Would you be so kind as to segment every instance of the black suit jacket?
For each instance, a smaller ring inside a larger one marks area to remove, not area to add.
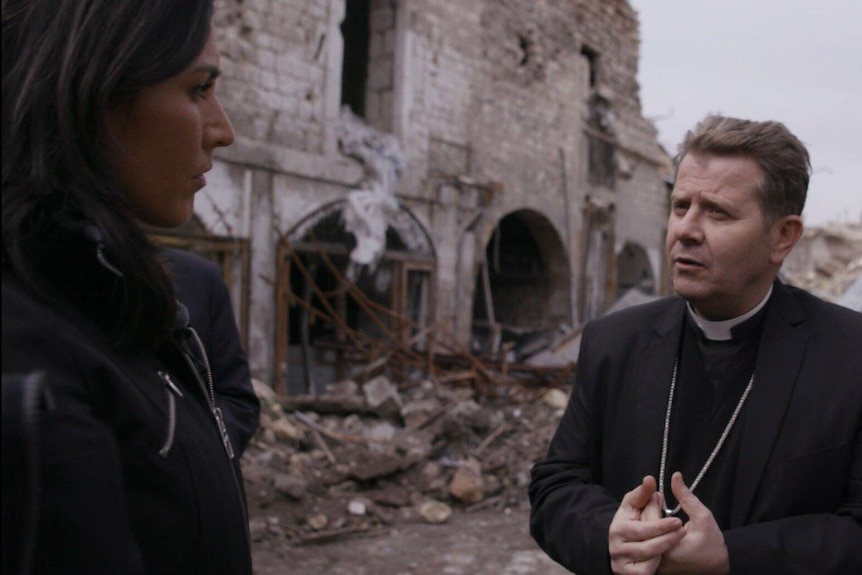
[[[730,513],[730,526],[724,531],[732,573],[835,574],[862,573],[862,314],[819,300],[808,293],[777,282],[766,312],[755,370],[755,382],[739,421],[743,434]],[[672,372],[686,312],[685,301],[675,296],[591,321],[584,331],[573,393],[545,460],[534,465],[530,489],[532,535],[551,557],[581,575],[609,573],[608,528],[624,494],[639,484],[645,475],[658,476],[663,426]]]
[[[183,250],[165,249],[164,253],[177,295],[177,299],[188,308],[190,324],[198,334],[204,345],[212,371],[216,400],[223,412],[227,429],[238,456],[242,454],[259,425],[260,404],[252,386],[247,359],[242,346],[228,291],[218,267],[207,259]]]

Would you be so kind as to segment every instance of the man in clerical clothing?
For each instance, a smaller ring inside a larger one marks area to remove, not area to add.
[[[572,396],[545,458],[534,465],[530,487],[532,536],[551,557],[579,575],[677,573],[792,574],[845,575],[862,571],[862,315],[781,283],[777,278],[782,263],[803,232],[802,214],[811,165],[806,147],[782,124],[709,116],[688,133],[677,154],[666,241],[667,259],[676,296],[602,317],[585,326]]]

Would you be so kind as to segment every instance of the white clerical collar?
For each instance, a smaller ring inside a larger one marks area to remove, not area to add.
[[[732,339],[731,329],[742,323],[756,314],[766,305],[772,293],[773,289],[771,284],[768,292],[758,304],[753,309],[742,315],[731,319],[719,321],[712,321],[705,319],[698,315],[689,302],[687,302],[688,311],[695,322],[702,331],[706,339],[716,341],[726,341]]]

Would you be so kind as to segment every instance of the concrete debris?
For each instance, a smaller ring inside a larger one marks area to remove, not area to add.
[[[304,496],[307,489],[307,482],[303,479],[285,474],[277,474],[273,481],[275,491],[293,500],[300,501]]]
[[[363,389],[368,407],[374,412],[382,417],[396,420],[401,418],[402,404],[397,390],[386,377],[381,375],[372,379],[364,384]]]
[[[420,399],[406,404],[402,410],[402,415],[405,427],[412,429],[419,429],[440,413],[440,403],[435,399]]]
[[[361,400],[359,385],[354,381],[348,380],[332,383],[326,386],[326,395],[338,396],[346,398],[352,398],[356,400]]]
[[[463,387],[461,383],[432,383],[423,379],[398,381],[380,376],[360,384],[345,381],[327,387],[325,394],[317,397],[264,396],[260,429],[242,459],[253,539],[258,542],[320,543],[403,522],[445,523],[452,513],[482,508],[505,508],[524,502],[531,464],[544,455],[568,396],[564,390],[508,381],[485,389]],[[276,526],[266,517],[278,517]]]
[[[288,420],[283,418],[279,418],[271,422],[271,428],[277,440],[284,442],[298,442],[305,436],[302,432]]]
[[[264,540],[266,536],[267,526],[266,518],[261,517],[255,517],[250,519],[249,526],[250,535],[252,542],[259,542]]]
[[[451,507],[444,503],[437,501],[427,501],[420,504],[418,511],[422,518],[428,523],[437,524],[444,523],[448,520],[452,513]]]
[[[862,277],[862,223],[846,224],[830,224],[824,227],[806,229],[798,244],[785,260],[781,276],[784,281],[812,292],[825,300],[838,302],[858,278]]]
[[[455,472],[450,482],[448,490],[451,495],[462,502],[470,504],[480,502],[484,497],[485,489],[481,468],[481,464],[475,458],[468,458]]]
[[[559,389],[553,388],[549,388],[542,396],[542,400],[550,407],[554,409],[565,409],[568,403],[568,394],[567,394]]]
[[[838,304],[862,313],[862,276],[861,274],[836,302]]]
[[[316,531],[320,530],[324,528],[328,525],[329,521],[326,515],[320,513],[316,513],[311,515],[307,518],[307,522],[310,528]]]
[[[351,515],[358,516],[365,516],[367,512],[367,506],[364,501],[354,500],[348,504],[348,511]]]

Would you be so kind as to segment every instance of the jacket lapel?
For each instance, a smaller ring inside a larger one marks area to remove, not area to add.
[[[637,483],[646,474],[651,474],[658,480],[664,424],[674,362],[678,352],[685,312],[684,300],[677,298],[672,306],[654,324],[637,355],[636,369],[637,379],[637,407],[634,419],[636,421],[638,469]]]
[[[808,333],[804,326],[805,314],[790,293],[781,283],[776,281],[773,294],[764,322],[755,369],[755,379],[747,404],[729,527],[741,526],[749,516],[757,490],[774,445],[795,386],[808,338]]]

